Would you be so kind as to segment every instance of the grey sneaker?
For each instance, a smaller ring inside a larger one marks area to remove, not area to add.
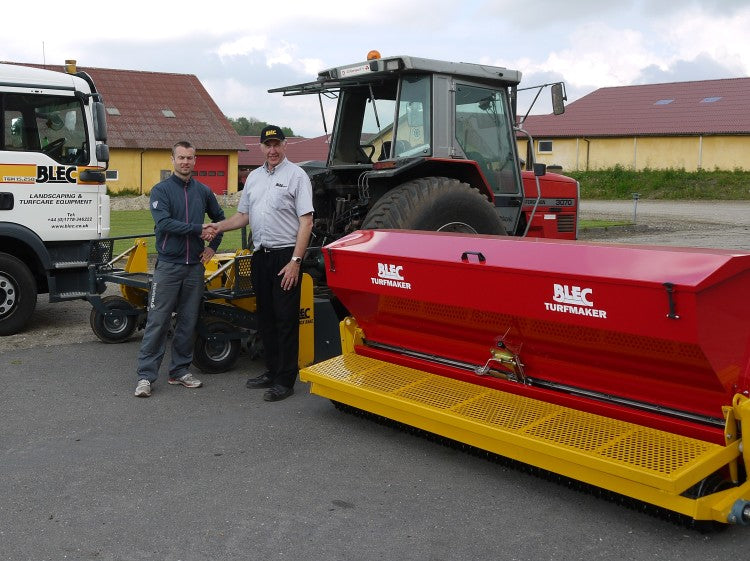
[[[188,388],[197,388],[202,386],[202,382],[199,380],[193,377],[191,373],[188,373],[179,378],[169,378],[168,383],[172,385],[182,385]]]
[[[145,379],[141,379],[138,383],[134,393],[135,397],[150,397],[151,393],[151,385],[149,381]]]

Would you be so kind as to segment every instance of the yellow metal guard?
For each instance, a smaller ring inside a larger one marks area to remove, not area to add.
[[[525,463],[631,497],[701,520],[730,521],[731,511],[738,499],[750,499],[750,487],[748,483],[700,498],[688,498],[681,494],[698,482],[740,457],[740,439],[722,446],[509,393],[354,354],[352,341],[359,336],[352,320],[348,319],[348,327],[342,323],[344,355],[304,368],[300,374],[302,381],[311,382],[312,393]]]

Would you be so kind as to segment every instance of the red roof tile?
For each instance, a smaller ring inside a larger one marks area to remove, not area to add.
[[[290,162],[298,163],[313,160],[327,160],[329,147],[328,140],[328,136],[324,135],[315,138],[287,137],[286,156]],[[241,136],[248,151],[239,153],[238,157],[240,166],[248,166],[257,167],[262,165],[265,160],[259,147],[260,141],[258,136]]]
[[[523,127],[534,136],[565,137],[582,137],[668,135],[733,135],[750,134],[750,78],[729,79],[601,88],[569,104],[564,115],[533,115],[528,117]]]
[[[195,75],[83,67],[77,69],[87,72],[93,79],[109,112],[116,108],[120,115],[107,113],[108,143],[111,148],[156,149],[170,149],[177,140],[189,140],[200,150],[245,150],[244,143]],[[22,64],[28,66],[63,71],[62,67],[48,65]],[[171,110],[175,117],[164,116],[162,110]]]

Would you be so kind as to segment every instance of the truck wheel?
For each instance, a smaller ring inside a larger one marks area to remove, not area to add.
[[[90,322],[92,329],[95,334],[102,342],[109,343],[116,343],[123,342],[132,335],[136,328],[137,324],[137,316],[124,314],[108,315],[101,314],[96,308],[92,308],[90,315]],[[102,299],[102,303],[107,310],[120,310],[127,312],[134,310],[135,308],[129,301],[122,297],[118,296],[107,296]]]
[[[240,340],[236,338],[220,340],[209,340],[198,335],[195,340],[193,356],[193,364],[203,372],[209,374],[226,372],[233,367],[239,357],[241,345]],[[231,333],[236,332],[237,328],[227,321],[217,318],[207,318],[204,322],[209,333]]]
[[[377,201],[368,213],[362,225],[366,229],[404,229],[457,232],[500,235],[505,234],[501,221],[492,204],[476,189],[453,178],[439,177],[426,177],[407,182],[390,190]]]
[[[36,306],[37,294],[36,282],[31,272],[24,263],[12,255],[0,253],[0,336],[14,334],[20,332],[29,320]]]

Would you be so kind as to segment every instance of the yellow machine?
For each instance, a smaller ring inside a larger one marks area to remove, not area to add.
[[[237,361],[244,343],[252,356],[261,352],[257,337],[256,300],[250,280],[250,251],[243,249],[236,252],[215,254],[205,267],[205,291],[196,334],[193,363],[204,372],[217,373],[229,370]],[[113,258],[97,270],[94,283],[116,283],[121,294],[101,297],[97,294],[89,296],[93,308],[90,315],[92,329],[99,339],[107,343],[116,343],[126,340],[137,328],[145,326],[147,298],[152,276],[149,272],[146,241],[139,237],[130,248]],[[332,345],[330,341],[322,347],[315,344],[315,313],[324,303],[314,301],[312,280],[308,274],[303,274],[300,313],[300,366],[312,364],[316,353],[332,356],[339,346],[335,343],[330,351],[324,347]],[[118,269],[113,266],[122,259],[127,259],[123,269]]]

